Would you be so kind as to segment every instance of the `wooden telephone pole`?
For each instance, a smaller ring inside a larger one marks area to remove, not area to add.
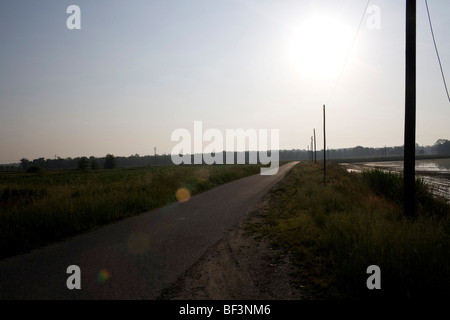
[[[316,136],[315,129],[313,129],[314,135],[314,162],[317,163],[316,148]]]
[[[325,115],[326,117],[325,109],[325,105],[323,105],[323,126],[324,144],[324,184],[326,184],[326,120]]]
[[[416,130],[416,0],[406,0],[406,54],[405,58],[406,62],[405,87],[405,122],[404,145],[404,211],[407,217],[414,217],[416,209],[415,184],[415,152]]]

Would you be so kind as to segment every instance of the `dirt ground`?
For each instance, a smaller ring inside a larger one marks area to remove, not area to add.
[[[294,288],[291,283],[291,274],[294,270],[288,256],[272,248],[267,238],[256,237],[245,232],[245,223],[258,223],[262,219],[259,213],[267,207],[271,195],[267,195],[258,204],[247,220],[237,227],[229,231],[221,241],[207,251],[201,259],[193,266],[170,288],[164,291],[158,299],[173,300],[301,300],[303,296],[299,289]]]

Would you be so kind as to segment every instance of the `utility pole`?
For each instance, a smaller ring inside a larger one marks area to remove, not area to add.
[[[316,137],[315,128],[313,129],[314,135],[314,162],[317,163],[317,159],[316,152],[317,151],[316,148]]]
[[[314,161],[313,152],[313,136],[311,136],[311,143],[310,141],[311,149],[311,161],[313,162]]]
[[[324,184],[326,184],[326,120],[325,105],[323,105],[323,126],[324,144]]]
[[[406,54],[405,58],[406,62],[405,87],[405,116],[404,151],[404,211],[406,216],[410,217],[414,217],[416,208],[415,185],[415,156],[416,122],[416,0],[406,0]]]
[[[154,164],[156,167],[156,147],[154,147]]]

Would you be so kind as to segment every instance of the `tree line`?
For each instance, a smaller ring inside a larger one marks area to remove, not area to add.
[[[27,172],[37,172],[43,169],[61,169],[96,170],[100,168],[109,169],[113,169],[117,167],[116,158],[113,154],[108,154],[102,158],[97,158],[92,156],[88,158],[89,157],[84,156],[75,158],[66,158],[64,159],[59,157],[55,159],[38,158],[31,161],[26,158],[20,159],[20,163],[18,167]]]
[[[137,154],[127,157],[115,156],[109,153],[104,157],[85,156],[73,158],[62,158],[58,157],[54,159],[37,158],[33,160],[29,160],[25,158],[20,159],[20,163],[11,165],[1,165],[0,170],[22,170],[30,172],[36,172],[45,169],[75,169],[82,170],[113,169],[117,167],[136,167],[173,165],[170,155],[149,155],[141,156]],[[332,159],[346,160],[344,159],[379,158],[399,157],[403,156],[403,146],[373,148],[357,146],[352,148],[333,149],[327,150],[327,159],[334,160]],[[416,155],[450,155],[450,141],[445,139],[438,139],[434,145],[430,146],[422,146],[416,145]],[[279,161],[308,160],[312,160],[314,156],[313,152],[309,150],[291,149],[293,150],[279,150]],[[317,150],[317,160],[323,159],[323,150]],[[249,151],[246,152],[246,159],[249,159]]]

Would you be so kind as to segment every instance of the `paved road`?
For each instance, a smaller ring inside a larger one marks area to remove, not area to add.
[[[225,232],[243,220],[252,208],[296,163],[290,163],[281,167],[277,175],[271,176],[255,175],[220,186],[191,198],[188,202],[172,204],[162,208],[103,227],[91,232],[31,252],[0,261],[0,299],[154,299],[202,256],[206,250],[222,238]],[[66,282],[71,275],[67,273],[67,267],[75,264],[81,269],[81,289],[68,290]]]

